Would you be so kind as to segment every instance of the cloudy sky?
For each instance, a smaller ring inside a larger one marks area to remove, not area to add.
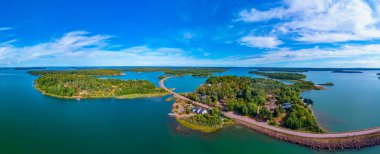
[[[0,67],[23,66],[265,66],[288,67],[380,67],[380,0],[280,0],[276,1],[248,0],[158,0],[95,0],[91,1],[75,0],[56,1],[52,0],[2,0],[0,8]]]

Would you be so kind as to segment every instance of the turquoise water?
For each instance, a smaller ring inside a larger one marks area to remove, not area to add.
[[[212,134],[203,134],[186,129],[176,123],[168,114],[171,109],[171,103],[163,101],[169,96],[163,97],[124,100],[114,99],[90,99],[78,101],[58,99],[42,95],[32,87],[33,81],[36,77],[28,75],[26,71],[0,70],[0,154],[12,153],[43,154],[56,153],[60,154],[75,153],[97,153],[101,154],[108,153],[197,153],[201,154],[242,153],[329,153],[309,149],[304,147],[280,141],[252,131],[239,126],[227,128]],[[380,125],[380,101],[380,80],[375,76],[376,72],[366,71],[362,74],[337,74],[326,72],[307,72],[308,79],[319,83],[331,81],[337,85],[324,91],[312,91],[304,93],[303,96],[314,99],[314,108],[319,122],[325,127],[332,131],[341,131],[359,129]],[[168,79],[166,86],[176,88],[176,92],[188,92],[193,90],[200,84],[204,82],[207,78],[194,78],[190,76]],[[159,72],[147,73],[133,73],[127,72],[126,76],[118,77],[124,79],[147,79],[158,85],[157,76],[163,74]],[[380,146],[370,148],[337,152],[335,153],[380,153]],[[249,69],[234,69],[217,75],[234,75],[258,77],[247,73]]]

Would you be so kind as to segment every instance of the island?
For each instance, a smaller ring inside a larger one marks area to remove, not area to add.
[[[380,73],[375,74],[378,75],[380,75]]]
[[[300,97],[300,93],[307,90],[320,90],[320,87],[309,81],[299,81],[293,84],[289,85],[270,79],[257,79],[248,77],[226,76],[220,76],[218,77],[211,77],[203,84],[196,89],[195,92],[183,94],[183,96],[189,99],[206,105],[212,107],[212,109],[208,109],[204,107],[198,107],[188,101],[176,101],[173,112],[179,116],[175,117],[183,124],[185,120],[185,126],[191,126],[188,128],[197,128],[194,126],[204,127],[208,127],[208,130],[216,130],[221,127],[225,122],[230,123],[228,118],[224,118],[219,111],[230,112],[240,115],[247,116],[258,121],[264,121],[271,125],[300,131],[304,131],[318,133],[322,133],[326,132],[317,123],[310,108],[304,102]]]
[[[42,70],[47,68],[44,67],[17,67],[12,69],[16,70]]]
[[[262,72],[308,72],[309,70],[305,68],[258,68],[257,71]]]
[[[319,84],[317,85],[324,86],[334,86],[334,83],[330,82],[328,82]]]
[[[306,78],[306,75],[297,73],[280,72],[265,72],[255,71],[251,71],[248,73],[255,74],[266,77],[274,79],[287,80],[301,80]]]
[[[170,94],[163,89],[155,86],[155,85],[147,80],[128,80],[100,78],[96,76],[107,76],[120,75],[121,73],[120,71],[108,70],[88,70],[66,71],[56,70],[54,71],[36,71],[28,72],[34,75],[41,74],[35,81],[35,88],[40,91],[44,94],[50,96],[60,98],[76,99],[89,98],[113,98],[126,99],[131,98],[150,97],[154,97],[167,95]]]
[[[348,70],[333,70],[332,73],[364,73],[360,71]]]
[[[123,75],[122,71],[114,69],[80,69],[76,70],[36,70],[28,71],[29,74],[37,76],[49,74],[67,74],[79,75],[83,75],[102,76],[118,76]]]
[[[142,68],[130,68],[122,69],[123,71],[140,72],[164,72],[165,74],[166,75],[160,77],[163,78],[161,77],[172,76],[178,76],[191,75],[194,77],[208,77],[215,73],[221,73],[226,71],[227,70],[226,68],[208,67],[193,67],[179,68],[159,67],[154,67],[148,68],[150,67],[146,67]]]

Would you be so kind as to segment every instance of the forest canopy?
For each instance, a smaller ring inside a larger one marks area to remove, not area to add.
[[[81,70],[38,70],[28,71],[29,74],[38,76],[42,75],[51,74],[66,74],[83,75],[100,76],[118,76],[123,74],[120,70],[108,69],[85,69]]]
[[[286,114],[279,125],[292,129],[297,130],[316,132],[323,132],[316,122],[314,117],[310,109],[304,103],[300,96],[302,91],[314,89],[318,89],[318,86],[311,82],[302,80],[290,85],[285,84],[271,79],[253,78],[248,77],[226,76],[221,76],[217,77],[210,77],[206,82],[196,89],[194,93],[189,93],[188,97],[193,100],[225,110],[263,120],[271,120],[278,117],[282,114]],[[287,103],[291,103],[291,109],[286,110],[280,106]]]
[[[146,67],[142,68],[135,68],[123,69],[123,71],[140,72],[163,72],[167,75],[180,76],[188,75],[192,75],[194,77],[208,77],[212,75],[214,73],[219,73],[224,72],[227,70],[224,68],[204,67],[191,67],[181,68],[155,67]]]
[[[133,95],[145,96],[162,95],[167,93],[162,89],[157,87],[152,83],[146,80],[126,80],[128,81],[117,79],[102,79],[95,77],[87,75],[61,74],[48,74],[40,77],[35,80],[35,87],[41,91],[45,94],[57,97],[70,98],[96,98],[119,97],[125,97]]]
[[[287,80],[301,80],[306,78],[306,75],[297,73],[280,72],[265,72],[255,71],[251,71],[248,73],[255,74],[266,77],[274,79]]]

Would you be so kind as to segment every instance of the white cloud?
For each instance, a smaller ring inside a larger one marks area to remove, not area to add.
[[[354,40],[363,40],[380,39],[380,31],[379,27],[380,17],[379,11],[380,5],[379,3],[368,3],[363,0],[284,0],[283,5],[285,6],[274,8],[264,11],[260,11],[255,9],[247,10],[243,10],[240,14],[240,20],[248,22],[253,22],[264,21],[272,19],[279,19],[282,21],[275,28],[283,33],[294,32],[301,36],[295,40],[299,41],[328,43],[333,42],[342,42]]]
[[[286,62],[287,66],[300,67],[360,67],[380,67],[380,44],[364,45],[355,45],[357,46],[348,45],[336,48],[328,48],[322,49],[317,47],[313,48],[296,50],[282,49],[273,49],[269,52],[263,54],[244,57],[228,57],[216,59],[202,59],[191,56],[190,52],[177,48],[162,47],[154,48],[146,46],[137,46],[115,50],[108,50],[110,36],[106,35],[90,35],[88,32],[79,31],[68,33],[61,38],[55,39],[51,41],[34,45],[21,47],[13,46],[12,44],[0,45],[0,66],[256,66],[260,65],[265,66],[284,66],[280,64]],[[323,60],[323,62],[318,62],[318,60]],[[307,61],[308,65],[304,65]]]
[[[240,20],[242,20],[248,22],[255,22],[269,20],[275,18],[279,18],[279,19],[284,17],[286,10],[283,8],[276,8],[266,11],[260,11],[256,9],[253,8],[249,10],[244,10],[239,13],[240,17],[239,21]]]
[[[252,58],[248,58],[240,61],[239,64],[248,66],[254,64],[258,64],[262,65],[269,64],[282,63],[286,62],[288,66],[297,67],[357,67],[358,62],[360,61],[360,66],[365,67],[380,67],[380,44],[373,44],[369,45],[358,45],[356,46],[348,45],[337,48],[330,48],[322,49],[317,47],[313,48],[294,50],[282,49],[268,52],[264,54],[257,57]],[[300,63],[304,63],[309,62],[311,66],[300,65]],[[318,60],[324,61],[319,63]],[[338,64],[345,64],[343,65],[336,65]]]
[[[14,28],[12,27],[0,27],[0,31],[12,30]]]
[[[30,46],[19,47],[13,46],[10,44],[0,44],[0,66],[34,66],[38,65],[43,66],[79,66],[124,65],[136,66],[143,65],[168,65],[172,66],[181,65],[185,65],[194,66],[204,64],[206,65],[212,63],[208,60],[196,59],[188,55],[186,51],[178,48],[170,48],[164,47],[154,48],[150,48],[146,46],[137,46],[116,50],[106,50],[110,36],[106,35],[91,35],[87,32],[83,31],[76,31],[65,34],[63,37],[51,41]]]
[[[249,36],[242,37],[239,41],[240,44],[243,45],[250,47],[267,48],[274,48],[283,43],[275,37],[265,37],[259,36],[247,35]]]

